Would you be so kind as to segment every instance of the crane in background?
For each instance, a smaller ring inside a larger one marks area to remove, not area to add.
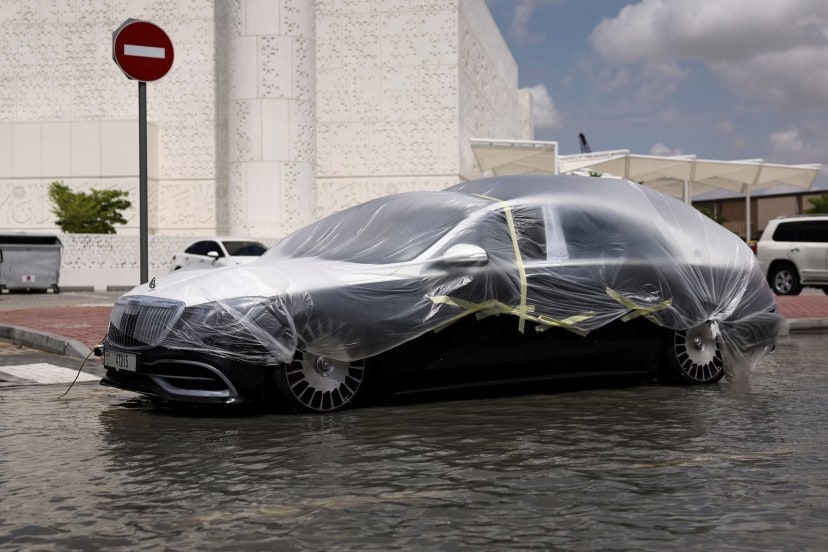
[[[580,153],[591,153],[591,149],[584,134],[579,132],[578,137],[580,144]]]

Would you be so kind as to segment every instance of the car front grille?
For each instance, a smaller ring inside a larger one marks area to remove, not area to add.
[[[123,347],[134,348],[157,346],[163,341],[179,318],[185,306],[183,302],[142,296],[140,297],[123,297],[117,301],[113,308],[107,337],[110,342]]]

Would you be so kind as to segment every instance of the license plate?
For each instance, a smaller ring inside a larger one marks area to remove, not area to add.
[[[120,371],[136,372],[138,364],[138,356],[137,354],[105,349],[104,354],[104,366],[108,368],[114,368]]]

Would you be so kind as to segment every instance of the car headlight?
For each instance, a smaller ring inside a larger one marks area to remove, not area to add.
[[[241,297],[227,300],[210,302],[185,309],[168,343],[170,347],[201,351],[215,356],[267,362],[290,362],[297,345],[297,334],[293,317],[286,307],[284,302],[272,297]]]

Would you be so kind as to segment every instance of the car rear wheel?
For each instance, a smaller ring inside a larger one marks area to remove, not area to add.
[[[686,330],[676,330],[667,352],[668,367],[669,371],[668,379],[673,382],[683,384],[711,384],[720,381],[724,374],[724,365],[722,351],[722,343],[714,324],[709,323]]]
[[[337,360],[301,351],[297,351],[293,362],[282,369],[277,375],[277,386],[281,394],[291,407],[300,412],[322,413],[340,410],[353,405],[364,397],[366,384],[366,364],[364,360],[351,362]]]
[[[799,276],[795,266],[789,263],[782,263],[776,265],[771,269],[769,277],[769,282],[773,291],[778,295],[798,295],[802,289]]]

